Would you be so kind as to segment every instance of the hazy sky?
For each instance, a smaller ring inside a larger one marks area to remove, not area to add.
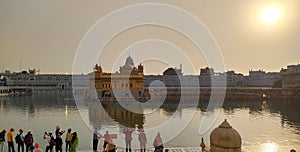
[[[160,3],[172,5],[187,11],[203,23],[209,30],[214,37],[220,48],[224,61],[225,69],[247,74],[249,69],[257,70],[262,69],[269,71],[277,71],[289,64],[297,64],[300,60],[300,0],[267,1],[263,0],[240,1],[236,0],[226,1],[197,0],[193,1],[152,1],[109,1],[47,0],[43,1],[31,0],[22,1],[10,0],[1,0],[0,5],[0,68],[15,71],[19,70],[21,60],[22,69],[35,68],[40,69],[42,73],[71,73],[76,50],[87,31],[99,20],[106,15],[123,7],[135,4],[148,3]],[[208,65],[205,55],[201,54],[192,42],[177,31],[164,27],[148,25],[128,29],[117,35],[106,45],[98,59],[98,61],[106,71],[115,70],[124,63],[124,58],[130,54],[136,64],[142,63],[145,67],[146,74],[153,74],[162,73],[164,69],[170,66],[177,67],[182,63],[184,73],[188,74],[193,73],[190,69],[194,69],[194,73],[198,74],[200,69]],[[270,6],[276,7],[280,12],[275,21],[267,23],[262,20],[262,12]],[[120,23],[135,19],[130,16],[125,16],[117,21],[111,21],[111,25]],[[180,17],[173,14],[168,14],[173,21],[180,21]],[[86,68],[81,72],[87,73],[91,71],[92,67]],[[154,15],[166,12],[153,12]],[[189,26],[189,23],[182,23],[183,26]]]

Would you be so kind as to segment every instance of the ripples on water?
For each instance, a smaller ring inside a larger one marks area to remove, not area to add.
[[[32,130],[35,139],[45,148],[46,142],[42,137],[45,130],[54,132],[55,126],[59,124],[64,131],[70,127],[79,133],[80,143],[79,150],[91,149],[92,145],[91,125],[101,129],[99,133],[103,134],[109,127],[111,132],[117,130],[118,138],[124,138],[120,130],[120,124],[123,126],[141,128],[141,127],[148,128],[154,127],[168,120],[172,116],[179,120],[189,115],[193,107],[186,106],[177,110],[178,104],[173,102],[166,102],[158,110],[154,110],[149,107],[141,111],[148,114],[141,114],[131,113],[125,110],[117,103],[109,103],[102,104],[106,112],[96,111],[92,112],[88,109],[81,109],[82,113],[78,112],[76,104],[72,98],[72,94],[68,92],[44,92],[30,96],[14,97],[0,97],[0,129],[4,128],[8,129],[13,127],[17,130],[22,127],[25,130]],[[300,105],[299,101],[259,101],[225,101],[220,114],[212,127],[207,132],[202,135],[198,134],[199,125],[202,117],[207,114],[205,109],[208,103],[205,101],[201,101],[194,116],[189,124],[176,138],[165,144],[165,147],[199,147],[201,137],[204,137],[206,145],[209,145],[209,135],[213,128],[217,127],[224,119],[228,119],[229,123],[240,132],[243,140],[243,151],[289,151],[292,147],[300,151]],[[137,139],[138,133],[136,130],[133,134],[133,147],[138,145]],[[83,121],[80,114],[87,118],[87,121]],[[148,146],[151,147],[152,141],[148,140]],[[108,113],[109,117],[103,117],[104,113]],[[102,144],[100,141],[99,147],[100,149]],[[116,143],[120,145],[125,143]],[[170,126],[171,129],[175,126]]]

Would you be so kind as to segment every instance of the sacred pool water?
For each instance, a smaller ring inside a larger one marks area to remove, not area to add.
[[[239,100],[225,101],[222,108],[206,110],[208,101],[200,101],[198,105],[194,106],[188,103],[184,103],[178,108],[179,103],[172,101],[166,102],[157,109],[150,106],[146,107],[136,107],[136,112],[131,112],[123,108],[118,102],[102,103],[81,102],[77,107],[71,92],[52,91],[46,92],[36,93],[30,96],[6,97],[0,97],[0,130],[4,129],[15,128],[15,135],[20,127],[26,131],[31,130],[34,136],[34,140],[40,143],[43,149],[47,143],[43,138],[43,132],[55,132],[55,125],[60,125],[62,130],[66,130],[70,128],[78,133],[80,141],[79,150],[88,150],[92,149],[92,132],[94,127],[98,128],[100,134],[104,134],[106,131],[117,136],[114,142],[120,147],[125,146],[123,129],[127,127],[136,129],[132,134],[132,148],[138,148],[139,144],[138,140],[139,128],[145,128],[145,132],[148,138],[147,147],[151,148],[156,133],[150,130],[154,128],[160,129],[161,135],[165,143],[165,147],[199,147],[201,140],[203,136],[205,144],[209,146],[209,136],[211,131],[216,127],[225,119],[239,132],[242,137],[242,151],[288,151],[293,148],[300,151],[300,102],[288,100],[268,100],[264,101],[260,100]],[[201,122],[203,127],[206,123],[202,121],[204,117],[212,117],[214,121],[204,129],[199,129]],[[101,151],[103,141],[101,139],[98,148]],[[217,111],[217,115],[211,116],[209,114]],[[63,141],[65,137],[63,134]]]

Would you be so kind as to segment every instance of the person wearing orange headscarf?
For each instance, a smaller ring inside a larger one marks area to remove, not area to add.
[[[43,151],[40,147],[38,143],[35,143],[34,146],[34,148],[33,152],[43,152]]]
[[[7,134],[7,138],[8,148],[8,152],[15,152],[14,147],[14,128],[11,128],[9,132]]]
[[[66,131],[60,131],[60,126],[58,125],[57,124],[55,132],[55,136],[58,136],[58,134],[63,135],[63,133]]]

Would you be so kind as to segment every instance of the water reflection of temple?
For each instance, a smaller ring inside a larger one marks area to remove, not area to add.
[[[95,128],[101,128],[106,125],[110,126],[114,126],[118,124],[112,120],[107,114],[105,110],[103,109],[102,108],[101,104],[96,100],[94,101],[89,102],[89,109],[88,113],[89,117],[90,125],[94,127]]]
[[[90,106],[89,115],[90,121],[94,127],[100,128],[104,127],[108,125],[117,125],[117,124],[121,125],[125,127],[129,127],[134,128],[136,125],[138,128],[142,128],[144,124],[144,120],[145,118],[143,113],[143,109],[136,109],[139,111],[138,113],[132,112],[126,109],[116,102],[112,102],[108,103],[101,103],[91,104]]]

